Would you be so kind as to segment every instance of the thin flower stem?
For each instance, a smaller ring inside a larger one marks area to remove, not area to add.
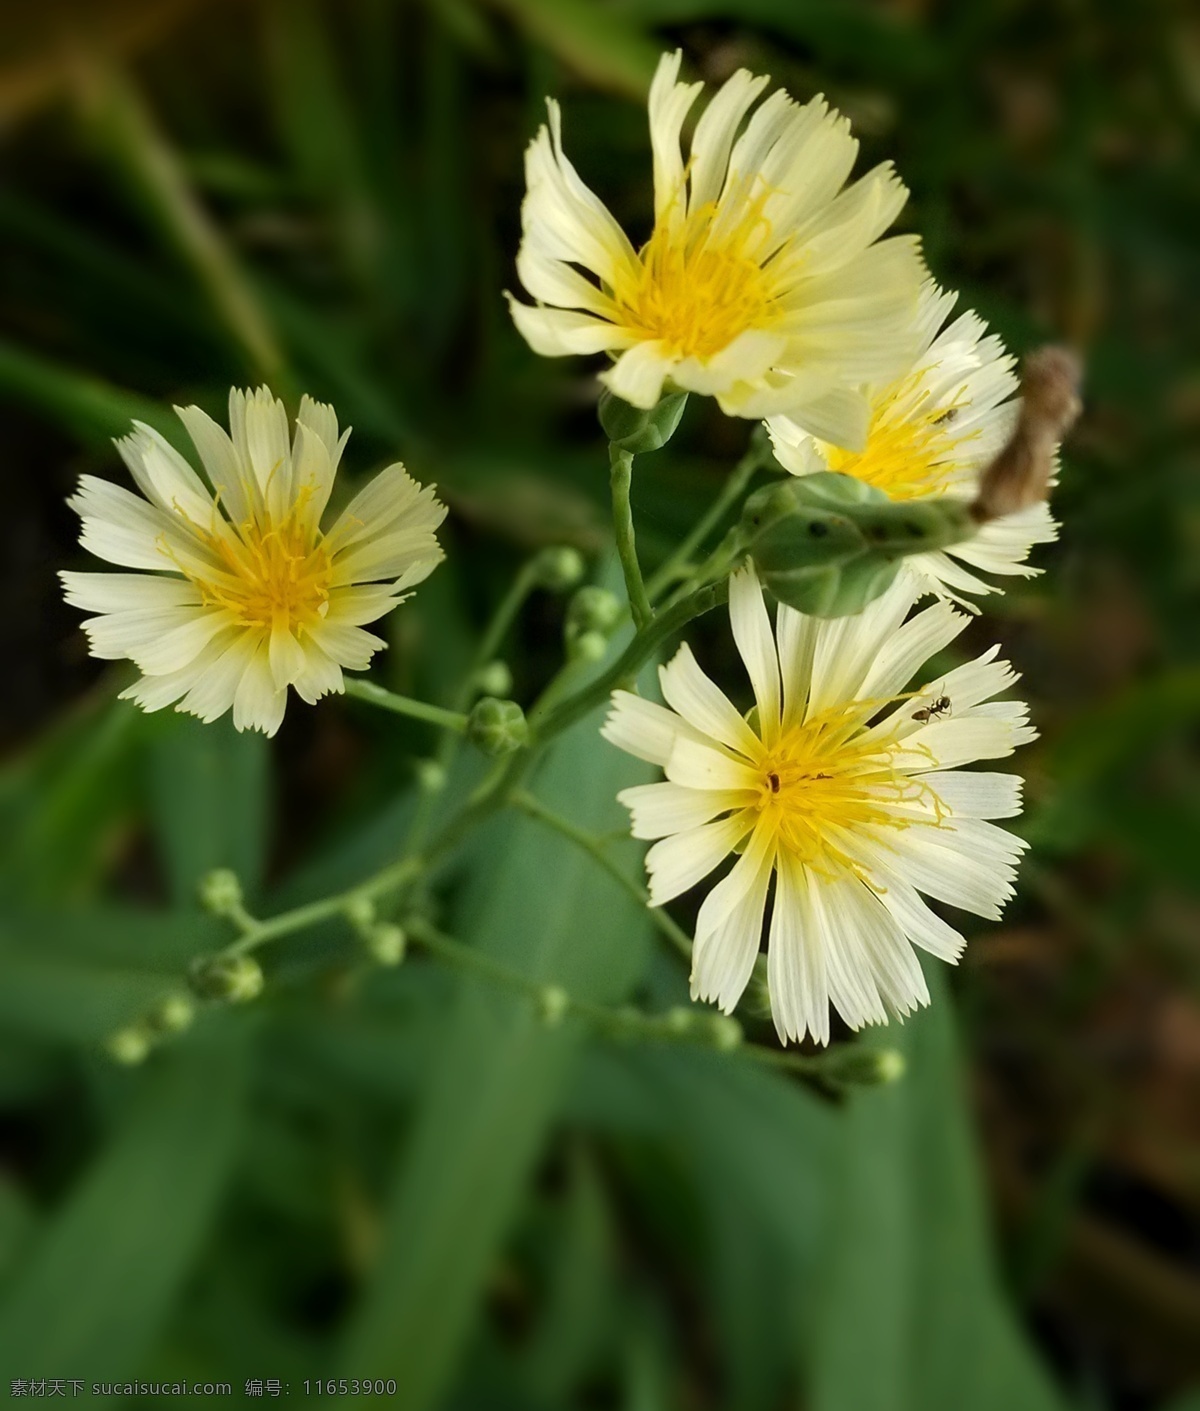
[[[345,677],[345,694],[368,702],[382,709],[432,724],[440,728],[459,734],[465,733],[469,717],[463,712],[449,710],[391,692],[370,681],[361,678]]]
[[[606,852],[603,840],[578,826],[547,807],[533,796],[523,791],[518,791],[510,797],[514,806],[558,832],[586,853],[605,871],[637,902],[648,909],[651,920],[689,965],[692,957],[692,940],[663,909],[649,906],[647,891],[627,874]]]
[[[728,581],[723,578],[682,598],[665,611],[658,614],[639,631],[616,662],[592,682],[564,701],[550,709],[534,729],[534,740],[540,744],[560,733],[606,700],[615,688],[632,684],[641,668],[660,646],[689,622],[725,602],[728,596]]]
[[[730,509],[741,499],[755,472],[763,464],[763,449],[756,439],[729,474],[721,491],[684,539],[646,583],[646,590],[651,602],[657,601],[676,579],[686,575],[687,566],[697,549],[702,545],[714,528],[720,524]]]
[[[544,1021],[552,1026],[568,1018],[579,1019],[600,1035],[615,1040],[665,1043],[737,1054],[767,1066],[826,1081],[836,1081],[834,1074],[844,1059],[837,1049],[814,1055],[793,1054],[761,1044],[741,1042],[738,1022],[699,1008],[682,1007],[660,1014],[647,1013],[632,1007],[611,1007],[580,1000],[549,981],[537,980],[498,961],[442,932],[424,917],[405,918],[404,927],[409,938],[451,968],[474,975],[533,1000],[541,1008]],[[727,1042],[731,1035],[736,1037],[732,1046]]]
[[[509,588],[486,627],[465,680],[455,699],[456,708],[463,711],[469,705],[479,671],[494,659],[522,607],[537,583],[537,569],[535,559],[531,558],[526,561],[517,572]]]
[[[499,762],[463,807],[420,854],[415,852],[420,838],[413,838],[401,859],[348,890],[261,921],[248,915],[234,919],[242,934],[224,953],[242,954],[272,940],[342,914],[356,897],[372,898],[400,888],[420,875],[432,860],[483,819],[509,802],[540,747],[605,701],[615,687],[634,681],[640,668],[675,631],[728,599],[728,582],[724,579],[689,594],[658,614],[639,631],[616,662],[598,678],[550,709],[533,730],[530,746]],[[347,691],[372,703],[426,720],[459,733],[466,724],[465,715],[396,696],[362,680],[347,678]]]
[[[242,935],[221,953],[229,956],[246,954],[268,942],[345,914],[352,903],[359,898],[372,899],[391,890],[398,889],[416,878],[428,866],[429,857],[408,857],[351,888],[265,919],[254,918],[243,912],[241,916],[230,915],[242,931]]]
[[[454,698],[454,709],[464,712],[471,703],[476,679],[480,670],[494,659],[504,639],[537,582],[537,570],[532,557],[521,566],[485,629],[468,671]],[[419,848],[424,839],[434,813],[436,801],[433,794],[425,794],[420,800],[409,828],[404,847],[405,856]],[[457,735],[447,731],[439,743],[434,759],[443,772],[450,769],[461,743]]]
[[[630,498],[633,458],[633,454],[610,444],[611,486],[614,531],[632,617],[636,628],[641,629],[653,620],[654,614],[643,580],[637,554]]]

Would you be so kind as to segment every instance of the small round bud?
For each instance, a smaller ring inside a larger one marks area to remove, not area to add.
[[[474,684],[481,694],[507,698],[513,687],[512,672],[507,663],[501,660],[495,660],[484,666],[476,675]]]
[[[553,592],[563,592],[573,587],[581,581],[586,571],[586,564],[581,552],[570,546],[554,546],[542,550],[533,561],[533,571],[538,585]]]
[[[881,1084],[890,1084],[900,1080],[905,1074],[907,1065],[904,1057],[898,1050],[882,1050],[877,1055],[877,1065],[878,1079]]]
[[[573,596],[569,605],[566,618],[566,628],[569,638],[591,630],[609,635],[621,621],[622,609],[620,601],[612,592],[594,585],[588,585],[579,589]]]
[[[869,1086],[887,1085],[899,1080],[905,1073],[906,1063],[902,1054],[893,1049],[876,1049],[859,1044],[829,1051],[826,1070],[827,1076],[841,1083]]]
[[[744,1034],[740,1022],[731,1016],[717,1015],[710,1019],[710,1034],[713,1047],[722,1052],[730,1052],[738,1048],[743,1041]]]
[[[558,1027],[566,1016],[570,1007],[570,997],[564,989],[558,986],[550,985],[542,988],[537,996],[537,1009],[539,1018],[549,1028]]]
[[[666,1031],[673,1036],[684,1037],[696,1028],[697,1013],[687,1006],[675,1006],[666,1013],[663,1023]]]
[[[227,917],[240,908],[243,902],[243,893],[240,881],[235,872],[227,868],[219,868],[211,871],[202,878],[199,887],[199,895],[202,906],[214,915]]]
[[[528,725],[522,710],[515,701],[484,697],[476,703],[468,719],[467,736],[483,753],[493,756],[503,755],[521,748],[528,742],[529,734]]]
[[[247,955],[219,955],[200,959],[193,966],[189,975],[189,983],[196,994],[205,999],[235,1003],[249,1002],[258,997],[263,988],[264,980],[261,968],[253,958]]]
[[[598,662],[604,658],[608,648],[607,638],[599,632],[591,631],[582,634],[572,640],[569,646],[569,656],[572,661],[584,663]]]
[[[373,899],[360,893],[351,897],[345,908],[345,914],[351,926],[358,932],[365,935],[376,920],[376,908]]]
[[[116,1032],[107,1039],[104,1045],[105,1052],[112,1061],[123,1066],[135,1066],[141,1064],[148,1056],[152,1047],[151,1037],[142,1027],[130,1026]]]
[[[155,1008],[149,1017],[149,1023],[158,1033],[169,1034],[180,1033],[189,1028],[195,1018],[195,1005],[189,996],[177,993],[165,997]]]
[[[688,399],[687,392],[669,393],[661,398],[654,408],[646,410],[630,405],[604,387],[600,395],[598,409],[599,420],[606,435],[613,445],[632,454],[642,454],[659,449],[669,441],[677,428]]]
[[[383,966],[395,966],[400,964],[405,957],[407,948],[407,935],[400,926],[390,923],[382,923],[373,926],[365,934],[363,938],[367,950],[376,963]]]
[[[417,759],[414,766],[415,780],[420,791],[427,795],[434,795],[441,792],[446,787],[447,777],[444,767],[434,758]]]

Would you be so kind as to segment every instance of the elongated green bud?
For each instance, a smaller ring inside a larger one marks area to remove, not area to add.
[[[747,498],[739,534],[763,582],[780,601],[800,611],[823,618],[856,614],[889,587],[906,555],[934,551],[969,538],[977,531],[966,503],[946,497],[915,502],[891,502],[883,492],[852,476],[823,472],[764,488]]]
[[[243,900],[241,883],[235,872],[227,868],[219,868],[211,871],[202,878],[199,885],[199,896],[202,906],[212,914],[223,917],[233,914],[241,907]]]
[[[653,409],[645,410],[631,406],[605,388],[600,395],[598,410],[600,423],[610,442],[618,448],[634,454],[643,454],[659,449],[668,442],[678,426],[689,395],[683,392],[664,395]]]
[[[592,584],[579,589],[572,598],[568,607],[564,628],[564,636],[568,657],[573,661],[599,661],[605,655],[608,639],[622,618],[621,604],[613,593]]]
[[[822,1069],[823,1076],[836,1082],[849,1085],[870,1086],[886,1085],[899,1081],[904,1075],[906,1066],[903,1056],[896,1050],[874,1048],[859,1044],[836,1047],[827,1051]]]

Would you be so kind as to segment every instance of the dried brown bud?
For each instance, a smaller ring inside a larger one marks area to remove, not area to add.
[[[1079,394],[1082,370],[1078,357],[1064,347],[1046,346],[1027,356],[1022,367],[1021,406],[1018,421],[1010,440],[984,472],[976,500],[971,507],[971,514],[978,522],[986,522],[1014,512],[1045,499],[1057,447],[1078,416],[1082,407]]]

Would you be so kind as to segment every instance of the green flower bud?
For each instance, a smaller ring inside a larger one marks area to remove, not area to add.
[[[600,423],[610,442],[618,448],[633,454],[643,454],[659,449],[671,439],[681,419],[688,395],[685,391],[664,395],[655,407],[649,410],[633,407],[604,388],[600,394],[598,410]]]
[[[201,958],[194,963],[188,977],[191,988],[200,998],[231,1003],[245,1003],[257,998],[263,989],[264,979],[261,967],[250,955],[218,955]]]
[[[373,899],[366,895],[356,894],[346,904],[345,915],[356,932],[365,936],[375,922],[376,916],[376,907]]]
[[[810,615],[832,617],[856,614],[890,586],[905,555],[930,552],[970,537],[975,531],[966,503],[947,498],[913,502],[892,502],[881,491],[851,476],[825,472],[766,487],[747,498],[740,529],[742,540],[764,585],[782,602]]]
[[[243,905],[243,893],[240,881],[235,872],[227,868],[219,868],[206,873],[199,885],[199,896],[202,906],[212,914],[223,917],[230,916]]]
[[[568,651],[571,661],[585,663],[598,662],[603,659],[609,647],[606,637],[598,631],[588,631],[570,641]]]
[[[407,949],[407,935],[400,926],[390,923],[382,923],[373,926],[364,933],[363,940],[369,955],[381,966],[397,966],[404,960]]]
[[[156,1031],[163,1034],[174,1034],[182,1032],[190,1027],[195,1017],[195,1005],[189,996],[178,993],[167,996],[161,1001],[152,1012],[148,1020],[151,1027]]]
[[[537,1007],[539,1018],[549,1028],[559,1027],[570,1009],[570,997],[562,987],[550,985],[542,988],[537,996]]]
[[[513,686],[512,672],[507,663],[501,660],[495,660],[485,665],[475,676],[475,686],[481,694],[505,698],[511,693]]]
[[[621,603],[614,593],[592,584],[579,589],[572,598],[566,614],[566,633],[568,641],[587,632],[596,632],[608,637],[620,622],[622,615]]]
[[[418,789],[426,795],[433,795],[441,792],[446,786],[447,778],[445,769],[437,760],[430,758],[416,760],[414,767],[415,777]]]
[[[105,1041],[104,1050],[112,1061],[123,1066],[137,1066],[147,1058],[152,1048],[152,1038],[141,1026],[130,1026],[116,1032]]]
[[[738,1048],[743,1041],[744,1033],[740,1022],[731,1016],[716,1015],[709,1018],[711,1044],[721,1052],[730,1052]]]
[[[570,546],[556,546],[543,549],[533,561],[533,573],[539,586],[554,592],[567,591],[582,580],[586,571],[586,564],[581,552]]]
[[[523,712],[515,701],[484,697],[476,703],[470,714],[466,733],[468,738],[484,753],[491,756],[503,755],[523,747],[528,742],[529,734],[528,725]]]
[[[829,1050],[824,1070],[824,1075],[836,1082],[864,1086],[886,1085],[898,1081],[907,1070],[903,1055],[892,1049],[875,1049],[859,1044]]]
[[[694,1031],[697,1025],[697,1019],[704,1020],[708,1017],[699,1013],[687,1006],[674,1006],[664,1016],[663,1024],[667,1033],[676,1037],[683,1037]]]

